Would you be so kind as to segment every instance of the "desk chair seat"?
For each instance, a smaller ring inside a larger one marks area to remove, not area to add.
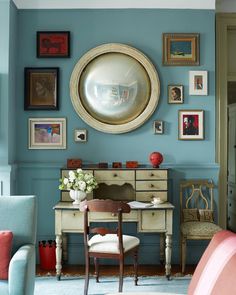
[[[120,270],[119,275],[119,292],[122,292],[123,286],[124,260],[127,255],[133,255],[134,259],[134,266],[135,276],[134,281],[137,286],[138,278],[137,272],[138,264],[138,248],[140,243],[139,238],[127,235],[123,235],[122,224],[122,213],[130,213],[131,209],[127,203],[108,199],[106,200],[97,200],[95,199],[90,201],[85,201],[81,208],[84,212],[84,235],[85,255],[86,269],[85,278],[84,295],[88,294],[90,259],[92,257],[94,258],[96,279],[97,283],[99,280],[99,259],[115,259],[119,261],[119,266]],[[100,212],[98,213],[107,212],[112,213],[112,216],[117,216],[117,218],[109,222],[114,224],[118,227],[114,229],[102,227],[91,227],[91,222],[89,222],[89,216],[90,212]]]
[[[221,230],[221,228],[217,225],[213,223],[207,222],[203,222],[193,221],[191,222],[185,222],[181,224],[181,233],[185,236],[198,236],[207,237],[212,236],[217,232]]]
[[[88,242],[89,248],[89,252],[106,253],[111,253],[118,254],[120,253],[118,236],[115,234],[108,234],[104,236],[100,235],[96,235],[91,238]],[[136,237],[125,235],[123,235],[123,243],[124,253],[137,246],[140,244],[140,240]]]

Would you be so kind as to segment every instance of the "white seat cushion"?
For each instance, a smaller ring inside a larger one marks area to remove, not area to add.
[[[209,222],[205,222],[194,221],[190,222],[185,222],[181,224],[181,231],[184,236],[204,236],[209,237],[207,236],[212,236],[217,232],[221,230],[221,228],[217,225],[213,223]]]
[[[110,253],[119,254],[119,247],[118,236],[115,234],[108,234],[104,236],[98,235],[94,235],[88,242],[89,248],[89,252]],[[123,235],[123,241],[124,253],[140,244],[140,240],[136,237],[125,235]]]

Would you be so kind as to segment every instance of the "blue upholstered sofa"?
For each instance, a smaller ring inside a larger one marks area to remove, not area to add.
[[[0,196],[0,230],[11,230],[13,233],[13,241],[12,258],[9,267],[9,276],[8,281],[0,280],[0,295],[34,295],[35,273],[35,249],[36,233],[37,211],[36,196]]]

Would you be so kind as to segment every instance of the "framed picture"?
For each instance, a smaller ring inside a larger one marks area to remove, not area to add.
[[[31,149],[66,149],[66,118],[29,118],[29,144],[28,148]]]
[[[182,104],[184,100],[183,89],[183,85],[168,85],[168,103],[173,104]]]
[[[83,129],[85,130],[80,130],[76,129],[74,133],[74,140],[77,142],[86,142],[87,140],[87,130]]]
[[[192,95],[207,95],[208,93],[208,72],[206,71],[189,71],[189,94]]]
[[[70,32],[68,31],[38,31],[37,34],[37,57],[40,58],[61,58],[70,57]]]
[[[179,110],[179,139],[182,140],[203,140],[204,138],[204,111],[202,110]]]
[[[164,132],[164,122],[159,120],[155,120],[153,123],[154,134],[163,134]]]
[[[59,106],[58,105],[58,88],[59,72],[59,68],[25,68],[25,97],[24,110],[58,110]]]
[[[188,66],[199,65],[199,33],[163,33],[163,65],[174,66]]]

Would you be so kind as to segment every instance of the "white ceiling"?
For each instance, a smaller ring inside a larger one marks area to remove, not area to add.
[[[215,9],[215,0],[13,0],[15,3],[18,9],[87,9],[98,9],[107,8],[111,9],[122,8],[158,8],[165,9],[163,8],[176,9]]]

